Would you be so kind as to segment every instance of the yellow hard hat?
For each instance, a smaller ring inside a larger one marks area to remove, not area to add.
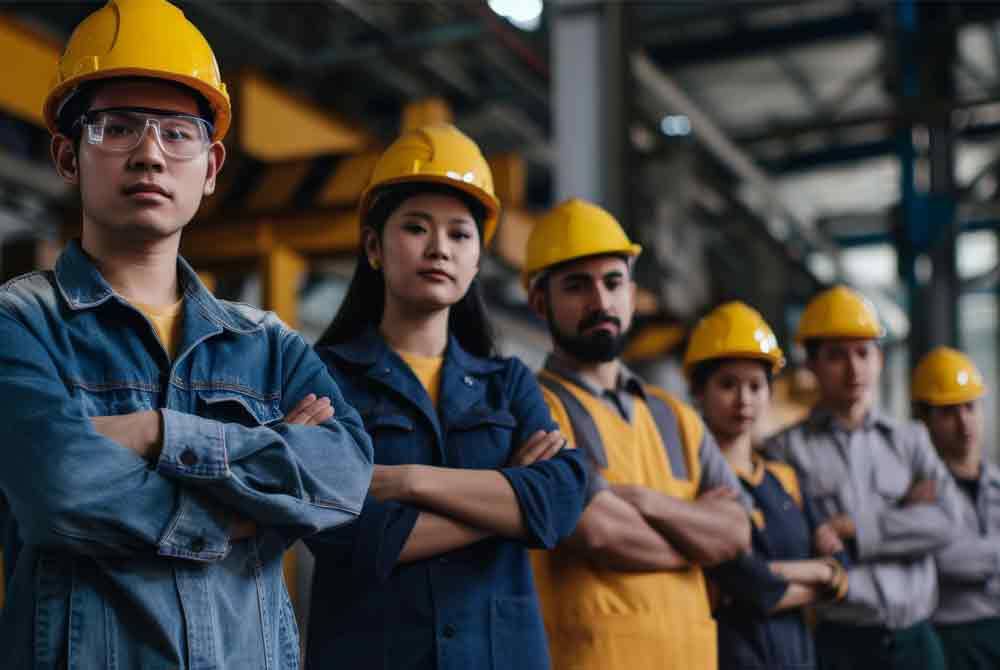
[[[969,402],[985,395],[986,387],[981,374],[972,361],[960,351],[947,347],[938,347],[924,356],[914,370],[911,387],[911,397],[914,402],[921,402],[933,405],[953,405]]]
[[[785,360],[774,333],[758,311],[739,301],[732,301],[719,306],[699,321],[692,333],[684,359],[684,371],[689,377],[697,364],[710,360],[726,358],[746,358],[764,361],[772,366],[772,371],[776,373],[784,366]]]
[[[821,293],[812,299],[806,307],[800,320],[795,340],[800,343],[810,339],[841,338],[866,338],[877,339],[883,336],[884,332],[874,308],[868,300],[858,293],[844,286],[836,286]]]
[[[203,96],[213,111],[214,141],[224,137],[231,123],[230,99],[211,48],[199,30],[187,20],[181,10],[164,0],[109,0],[105,6],[91,14],[79,24],[71,36],[59,62],[56,75],[44,104],[43,113],[47,127],[54,133],[58,132],[57,120],[62,106],[78,86],[86,82],[123,77],[144,77],[167,80],[187,86]]]
[[[435,183],[449,186],[469,194],[485,207],[487,216],[483,224],[483,244],[489,244],[496,229],[500,211],[500,201],[495,195],[492,174],[487,162],[476,143],[454,126],[442,123],[423,126],[406,132],[388,147],[376,163],[371,179],[361,198],[360,217],[362,222],[376,200],[380,189],[390,185],[408,183]]]
[[[576,198],[564,201],[536,222],[526,244],[526,257],[521,276],[523,286],[528,289],[535,276],[548,268],[575,259],[604,254],[622,254],[632,257],[638,256],[642,249],[640,245],[631,242],[617,220],[607,211],[592,203]]]

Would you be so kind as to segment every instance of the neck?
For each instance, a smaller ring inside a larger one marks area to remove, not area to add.
[[[944,458],[945,462],[949,469],[955,476],[966,479],[973,479],[978,477],[980,472],[981,460],[980,454],[974,449],[970,449],[969,452],[961,456],[950,458]]]
[[[863,423],[871,408],[869,402],[865,401],[858,401],[849,404],[836,406],[828,403],[822,403],[834,416],[838,422],[848,430],[854,430],[860,427]]]
[[[729,465],[735,470],[749,473],[753,471],[753,462],[752,457],[753,451],[751,435],[747,432],[726,438],[722,437],[718,438],[718,444],[720,449]]]
[[[616,387],[621,367],[619,360],[614,358],[612,361],[596,363],[581,361],[557,347],[552,353],[560,363],[571,369],[580,377],[589,383],[604,389],[612,390]]]
[[[152,242],[148,240],[138,241],[122,235],[120,239],[94,232],[94,227],[88,227],[85,221],[82,248],[94,261],[104,278],[116,292],[127,300],[154,306],[163,306],[175,303],[180,295],[177,271],[178,250],[180,237],[176,235]]]
[[[431,312],[409,310],[387,297],[379,331],[391,348],[426,357],[435,357],[443,355],[448,342],[448,329],[449,309],[442,309]]]

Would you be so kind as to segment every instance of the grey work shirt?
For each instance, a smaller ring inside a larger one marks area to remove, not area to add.
[[[647,397],[641,378],[622,364],[614,390],[609,390],[593,384],[580,377],[576,371],[560,362],[558,358],[550,354],[545,361],[544,368],[549,372],[579,387],[599,399],[606,405],[617,412],[626,421],[631,423],[636,399],[646,403]],[[698,453],[701,472],[698,491],[701,493],[711,489],[725,486],[739,493],[741,502],[747,510],[752,509],[752,501],[743,489],[737,477],[722,454],[710,431],[704,427]],[[598,492],[608,486],[595,467],[590,474],[592,483],[588,492],[590,499]],[[594,465],[602,460],[594,454],[587,454],[589,463]]]
[[[933,617],[935,623],[946,624],[966,623],[981,619],[1000,616],[1000,468],[984,461],[979,478],[978,496],[975,503],[964,493],[959,496],[960,504],[959,536],[936,556],[940,586],[940,601]]]
[[[893,421],[873,409],[858,429],[846,431],[829,412],[817,407],[806,419],[771,438],[766,447],[769,457],[789,463],[797,471],[804,494],[811,497],[822,520],[842,513],[852,518],[856,529],[857,554],[849,572],[849,592],[843,601],[818,607],[819,619],[848,625],[881,626],[899,630],[930,618],[938,601],[938,584],[934,553],[952,541],[959,516],[960,492],[931,446],[925,427],[917,423]],[[904,506],[900,503],[914,483],[928,478],[937,481],[937,502]]]

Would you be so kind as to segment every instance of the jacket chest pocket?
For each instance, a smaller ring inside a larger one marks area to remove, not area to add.
[[[502,409],[484,409],[467,413],[452,423],[449,429],[447,442],[450,462],[458,467],[491,469],[505,466],[513,449],[520,445],[512,444],[517,421],[509,411]]]
[[[386,407],[363,414],[362,419],[366,430],[372,439],[376,464],[391,465],[417,463],[427,463],[431,461],[429,443],[421,449],[420,438],[415,429],[414,419],[396,409]]]
[[[160,391],[156,383],[130,382],[91,383],[73,379],[70,383],[73,396],[79,399],[85,416],[115,416],[153,409],[159,407]]]
[[[235,423],[248,427],[265,426],[279,422],[284,416],[277,397],[272,398],[258,397],[229,390],[205,390],[197,392],[198,415],[227,423]]]

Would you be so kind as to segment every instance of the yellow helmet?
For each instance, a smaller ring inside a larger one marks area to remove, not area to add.
[[[812,299],[806,307],[800,320],[795,340],[800,343],[810,339],[827,338],[864,338],[877,339],[883,336],[884,332],[874,308],[868,300],[858,293],[844,286],[836,286],[821,293]]]
[[[936,405],[953,405],[969,402],[985,395],[986,387],[981,374],[972,361],[960,351],[947,347],[938,347],[924,356],[913,372],[911,391],[912,401]]]
[[[773,372],[777,372],[784,366],[785,360],[774,333],[758,311],[739,301],[732,301],[719,306],[700,320],[692,332],[684,359],[684,372],[689,377],[698,364],[709,360],[727,358],[744,358],[760,360],[770,364]]]
[[[592,203],[576,198],[563,202],[537,221],[532,230],[526,245],[526,257],[521,276],[523,286],[528,290],[532,280],[544,270],[570,260],[604,254],[623,254],[630,257],[637,257],[643,248],[631,242],[617,220],[607,211]]]
[[[469,194],[485,207],[487,216],[483,224],[483,237],[484,245],[489,243],[496,229],[500,211],[500,201],[495,195],[492,174],[487,162],[476,143],[450,123],[423,126],[406,132],[388,147],[376,163],[371,179],[361,197],[360,216],[362,222],[376,200],[380,189],[389,185],[407,183],[434,183],[447,185]]]
[[[144,77],[167,80],[187,86],[202,95],[208,102],[214,114],[214,141],[224,137],[231,123],[230,100],[211,47],[197,28],[187,20],[181,10],[164,0],[109,0],[105,6],[91,14],[78,25],[71,36],[60,59],[55,77],[43,107],[43,116],[51,133],[59,132],[57,122],[61,108],[78,86],[86,82],[123,77]]]

